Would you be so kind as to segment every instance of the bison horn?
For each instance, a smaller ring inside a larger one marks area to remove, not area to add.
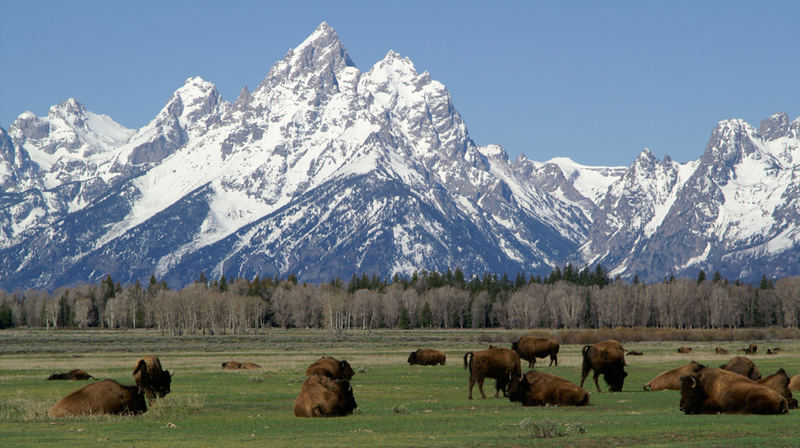
[[[689,378],[691,381],[692,382],[692,386],[690,387],[695,388],[697,385],[697,381],[694,377],[690,376]]]

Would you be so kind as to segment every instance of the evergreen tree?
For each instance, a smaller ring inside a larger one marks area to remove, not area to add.
[[[706,272],[705,274],[704,270],[700,269],[699,274],[698,272],[697,283],[698,285],[704,281],[706,280]]]
[[[431,327],[433,324],[433,314],[429,303],[426,301],[420,313],[420,317],[418,322],[418,326],[423,327]]]
[[[406,307],[402,307],[398,323],[398,327],[402,329],[409,329],[411,326],[411,322],[408,310],[407,311]]]
[[[8,303],[3,303],[0,307],[0,329],[10,328],[14,327],[14,320],[12,310]]]

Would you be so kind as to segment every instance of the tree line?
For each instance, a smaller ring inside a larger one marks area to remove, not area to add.
[[[405,277],[386,279],[373,275],[355,275],[346,283],[339,279],[320,284],[299,283],[296,276],[229,280],[225,276],[209,281],[202,272],[196,282],[175,291],[152,276],[146,286],[139,283],[123,286],[108,276],[98,284],[58,289],[54,291],[28,290],[11,293],[0,291],[0,328],[21,327],[70,328],[152,328],[166,334],[234,334],[272,327],[323,328],[335,333],[353,329],[400,328],[608,328],[634,326],[670,328],[731,328],[781,326],[797,327],[800,320],[800,276],[773,281],[764,277],[759,285],[732,283],[715,273],[710,280],[702,270],[696,279],[671,277],[652,284],[609,278],[601,266],[580,270],[568,265],[542,277],[519,274],[514,277],[492,274],[467,277],[459,270],[442,272],[424,271]]]

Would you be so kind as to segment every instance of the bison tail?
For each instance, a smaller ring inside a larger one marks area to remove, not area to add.
[[[463,358],[464,360],[464,367],[465,369],[470,368],[471,371],[471,361],[473,353],[474,352],[466,352]],[[469,356],[469,362],[468,359],[467,359]]]

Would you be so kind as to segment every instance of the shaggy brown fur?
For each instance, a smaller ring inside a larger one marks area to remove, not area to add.
[[[49,380],[87,380],[93,377],[86,372],[85,370],[81,369],[73,369],[68,372],[64,373],[54,373],[47,378]]]
[[[559,341],[553,338],[540,338],[532,336],[523,336],[513,343],[511,348],[519,354],[520,358],[529,361],[529,368],[534,366],[537,358],[543,358],[550,357],[550,367],[554,364],[558,367],[558,360],[557,356],[560,346]]]
[[[133,373],[134,378],[136,383],[149,399],[154,399],[158,397],[163,397],[170,392],[171,380],[171,375],[169,371],[162,368],[159,358],[152,355],[144,355],[137,363]]]
[[[621,391],[627,374],[624,370],[625,363],[624,350],[621,344],[615,339],[584,346],[582,352],[583,358],[582,365],[581,382],[580,386],[583,387],[584,382],[590,371],[594,371],[593,379],[598,392],[601,392],[598,382],[599,375],[603,374],[605,380],[609,386],[609,391]]]
[[[335,379],[343,379],[350,380],[355,373],[349,363],[345,360],[340,361],[331,357],[323,357],[310,365],[307,369],[306,374],[307,376],[320,375]]]
[[[350,415],[357,406],[352,389],[348,381],[343,379],[332,379],[326,376],[312,375],[304,382],[300,393],[296,399],[294,406],[294,415],[298,417],[329,417]]]
[[[446,356],[444,352],[438,350],[426,349],[419,349],[410,353],[407,362],[411,365],[420,365],[431,366],[440,364],[445,366],[446,362]]]
[[[734,372],[746,377],[754,381],[759,381],[762,377],[760,372],[754,363],[749,359],[743,356],[736,356],[724,365],[720,366],[720,368],[726,370]]]
[[[589,404],[589,393],[580,387],[560,377],[542,372],[531,370],[521,377],[512,379],[509,385],[506,395],[512,402],[519,401],[525,406],[542,406],[546,405],[567,406],[583,406]]]
[[[61,399],[49,409],[49,414],[53,417],[59,417],[95,414],[140,414],[147,410],[144,395],[138,386],[124,386],[113,380],[104,380],[86,386]]]
[[[473,352],[467,352],[464,356],[464,369],[469,368],[470,373],[468,398],[472,400],[472,391],[476,380],[482,399],[486,398],[483,388],[483,383],[486,377],[492,378],[496,379],[496,392],[495,397],[499,397],[499,390],[505,391],[510,380],[514,378],[519,378],[522,374],[520,357],[515,351],[503,348],[491,348],[491,349]]]
[[[756,383],[743,376],[727,370],[703,367],[693,374],[681,378],[681,392],[680,409],[687,414],[745,413],[766,414],[783,414],[788,412],[787,400],[777,392],[761,384]]]
[[[644,385],[644,390],[648,391],[671,390],[681,390],[681,377],[692,374],[699,370],[702,366],[693,360],[692,362],[684,366],[678,367],[662,373],[658,375]]]

